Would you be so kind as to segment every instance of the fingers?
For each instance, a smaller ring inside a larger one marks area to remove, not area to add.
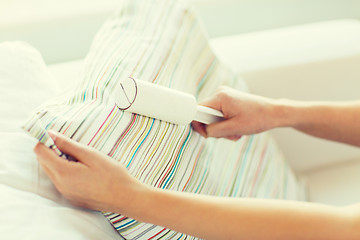
[[[221,112],[221,102],[220,102],[218,97],[217,96],[213,96],[213,97],[207,99],[199,103],[199,105],[200,105],[211,108],[216,110],[220,110]],[[204,137],[208,137],[207,130],[206,131],[207,125],[196,121],[193,121],[192,124],[193,129],[197,132],[202,136]]]
[[[89,162],[91,158],[90,159],[88,152],[90,151],[86,146],[74,141],[69,138],[68,138],[63,135],[50,130],[48,133],[54,141],[56,146],[60,149],[59,150],[73,157],[77,160],[83,163],[87,163]]]
[[[199,103],[201,105],[218,110],[222,112],[223,108],[223,106],[228,104],[231,97],[229,97],[229,92],[234,91],[234,90],[227,86],[223,85],[224,86],[219,87],[215,95],[212,96]]]
[[[195,121],[194,121],[190,124],[192,124],[193,129],[197,132],[202,136],[206,138],[207,137],[206,126],[205,124]]]
[[[239,140],[242,136],[243,135],[234,134],[234,132],[232,131],[225,131],[220,129],[223,128],[229,129],[227,128],[229,127],[220,125],[214,126],[213,125],[213,124],[208,126],[204,124],[199,122],[193,121],[192,124],[193,129],[199,133],[202,136],[206,138],[209,137],[214,137],[218,138],[222,137],[227,139],[230,140],[235,141]],[[210,130],[206,130],[209,128]],[[228,125],[228,123],[225,124]]]
[[[203,101],[198,104],[200,105],[214,109],[222,111],[221,110],[221,102],[217,96],[216,95]]]
[[[234,131],[235,128],[236,130],[236,124],[233,119],[229,119],[227,120],[226,120],[214,123],[211,124],[206,127],[206,132],[208,137],[214,137],[218,138],[223,137],[228,138],[226,137],[236,136],[236,134]]]
[[[40,164],[49,177],[53,180],[55,180],[59,174],[59,173],[64,172],[72,172],[71,166],[72,167],[77,162],[70,162],[60,157],[51,149],[45,146],[44,144],[39,143],[35,146],[34,151]]]
[[[239,115],[240,110],[238,104],[238,99],[234,95],[234,90],[226,86],[222,86],[215,95],[199,104],[201,105],[215,109],[220,111],[223,113],[225,120],[207,125],[197,122],[192,122],[192,128],[204,137],[227,138],[227,139],[235,141],[240,139],[242,132],[239,131],[240,127],[237,115]]]
[[[52,165],[57,165],[65,159],[60,158],[54,151],[43,144],[38,142],[34,149],[34,151],[37,156],[40,163],[44,163],[44,165],[48,166],[50,162],[51,162]],[[45,159],[50,159],[51,161],[45,161]]]

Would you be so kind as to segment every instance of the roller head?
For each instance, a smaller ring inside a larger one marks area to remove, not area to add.
[[[190,124],[195,117],[197,110],[197,103],[195,97],[189,94],[151,83],[131,78],[119,82],[115,90],[115,94],[114,96],[115,102],[120,109],[146,116],[169,122],[182,125]]]

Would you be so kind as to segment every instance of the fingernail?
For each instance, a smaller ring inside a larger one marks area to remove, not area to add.
[[[48,133],[51,138],[55,141],[57,137],[57,133],[55,131],[51,130],[49,130]]]

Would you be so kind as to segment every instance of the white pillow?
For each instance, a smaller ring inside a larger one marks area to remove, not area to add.
[[[11,131],[16,129],[18,130],[26,117],[30,114],[33,109],[39,105],[46,99],[58,93],[59,89],[57,83],[48,72],[39,52],[24,42],[5,42],[0,44],[0,116],[0,131]]]

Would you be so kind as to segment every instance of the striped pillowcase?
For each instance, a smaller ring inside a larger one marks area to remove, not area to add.
[[[39,107],[23,127],[44,143],[48,140],[47,129],[53,129],[77,141],[95,148],[127,167],[131,174],[143,182],[158,188],[220,196],[295,199],[305,199],[305,189],[285,162],[281,153],[271,138],[266,133],[250,136],[245,136],[236,142],[220,139],[205,139],[192,130],[191,126],[181,126],[118,110],[112,95],[118,80],[130,76],[192,94],[199,100],[212,95],[220,85],[227,85],[246,92],[245,83],[222,65],[211,50],[206,36],[193,11],[187,6],[178,1],[162,0],[125,0],[116,15],[107,21],[95,37],[92,47],[86,59],[83,77],[75,89],[63,96],[57,98]],[[196,239],[160,226],[139,222],[116,213],[103,213],[106,217],[124,239]]]

